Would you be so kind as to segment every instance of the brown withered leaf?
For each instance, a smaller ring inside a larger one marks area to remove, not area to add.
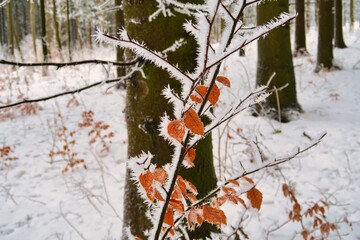
[[[200,135],[204,135],[204,126],[200,118],[194,109],[191,108],[185,113],[184,120],[185,125],[192,133]]]
[[[210,93],[208,97],[208,101],[213,105],[214,105],[218,102],[220,95],[220,91],[217,85],[216,86],[215,82],[211,89]],[[195,88],[195,91],[201,95],[203,99],[204,99],[207,93],[209,88],[206,86],[200,85]]]
[[[227,77],[223,76],[218,76],[217,75],[216,80],[221,83],[227,87],[231,88],[229,87],[231,87],[231,83],[229,79]]]
[[[227,221],[225,213],[221,210],[217,208],[214,208],[210,206],[204,206],[203,209],[203,214],[204,220],[210,223],[220,226],[227,223]]]
[[[185,165],[189,167],[193,167],[194,166],[194,162],[196,155],[196,153],[194,149],[192,148],[191,147],[187,153],[184,158],[185,164]]]
[[[148,191],[152,185],[154,178],[153,179],[153,174],[149,171],[148,170],[140,174],[139,179],[141,186],[146,190],[144,191]]]
[[[262,203],[263,198],[262,194],[257,188],[253,188],[247,193],[247,197],[249,200],[252,207],[257,209],[260,210]]]
[[[174,218],[172,209],[168,208],[167,208],[164,219],[164,223],[170,226],[174,226]]]
[[[184,204],[182,203],[183,202],[178,200],[172,199],[171,198],[169,203],[170,205],[173,209],[181,214],[183,214],[185,210]]]
[[[169,135],[176,140],[181,143],[185,134],[185,125],[183,121],[179,120],[174,120],[168,123],[167,130]]]
[[[160,184],[164,184],[167,177],[167,171],[162,168],[156,168],[153,173],[153,177],[155,181],[159,182]]]

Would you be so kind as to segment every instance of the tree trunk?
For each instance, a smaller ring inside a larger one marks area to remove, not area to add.
[[[332,42],[334,34],[334,21],[329,21],[329,19],[334,19],[333,8],[334,4],[334,0],[319,0],[319,21],[318,40],[317,63],[315,70],[315,72],[319,72],[322,68],[329,69],[333,66],[333,44]]]
[[[70,15],[70,5],[69,1],[71,0],[66,0],[66,11],[67,27],[68,43],[68,47],[69,61],[72,61],[72,43],[71,32]]]
[[[15,40],[14,32],[14,28],[12,14],[12,2],[9,2],[7,5],[7,12],[8,22],[8,26],[9,34],[8,32],[9,38],[9,44],[10,52],[11,56],[14,56],[14,38]]]
[[[308,53],[306,49],[306,44],[305,25],[305,1],[303,0],[296,0],[296,11],[298,14],[295,24],[295,56],[302,55],[308,55]]]
[[[170,78],[166,72],[146,62],[144,69],[146,76],[146,80],[139,74],[135,75],[127,83],[127,99],[126,114],[128,133],[128,156],[133,157],[140,154],[143,151],[149,151],[155,156],[154,162],[160,166],[166,163],[171,159],[172,149],[166,141],[159,137],[158,129],[160,121],[160,117],[166,112],[170,115],[172,108],[167,102],[161,94],[162,89],[169,84],[173,87],[179,89],[180,83]],[[149,15],[156,11],[157,5],[156,1],[131,0],[133,1],[123,1],[123,7],[126,24],[126,28],[130,36],[141,42],[145,42],[146,46],[153,50],[160,51],[165,49],[173,44],[180,38],[184,38],[187,44],[172,52],[167,54],[168,60],[173,63],[178,63],[180,68],[191,71],[195,68],[195,64],[194,60],[196,52],[196,48],[194,39],[184,31],[182,26],[186,17],[180,14],[165,18],[161,15],[151,22],[148,21]],[[197,147],[197,154],[194,168],[188,170],[182,169],[181,174],[184,178],[192,182],[198,189],[200,196],[203,196],[215,187],[217,182],[213,163],[211,135],[209,135]],[[133,234],[144,239],[144,231],[152,226],[145,216],[145,211],[146,207],[138,193],[137,188],[130,179],[130,173],[128,169],[125,187],[124,206],[124,227],[130,227]],[[204,238],[209,235],[209,229],[213,231],[213,227],[209,228],[204,225],[202,232],[197,232],[197,236],[191,234],[191,239],[200,238]],[[122,238],[126,239],[125,234]],[[138,24],[134,24],[135,20]]]
[[[38,59],[37,56],[36,36],[36,27],[35,10],[35,5],[33,1],[30,1],[30,26],[32,38],[34,53],[36,60]]]
[[[44,62],[47,62],[48,60],[48,51],[46,39],[46,24],[45,9],[44,0],[40,0],[40,8],[41,26],[41,38],[42,46],[43,58]]]
[[[334,43],[335,47],[340,48],[346,48],[346,45],[343,38],[343,34],[342,17],[342,0],[335,0],[335,28]]]
[[[5,26],[5,13],[4,8],[0,8],[0,45],[4,45],[6,43]]]
[[[354,8],[354,0],[350,0],[350,12],[349,10],[350,14],[350,23],[351,29],[353,29],[355,21]]]
[[[56,41],[60,57],[61,61],[65,61],[63,59],[62,52],[62,48],[60,35],[59,26],[57,15],[57,11],[56,0],[52,0],[53,10],[53,21]]]
[[[268,37],[259,39],[258,42],[257,82],[258,86],[267,84],[274,72],[276,74],[268,87],[275,90],[274,94],[271,94],[262,108],[265,110],[263,113],[274,119],[283,122],[289,122],[301,112],[301,108],[297,100],[295,76],[294,71],[292,58],[290,34],[290,25],[284,25],[286,26],[274,30],[269,33]],[[289,8],[289,0],[285,0],[271,1],[267,0],[264,4],[259,4],[257,7],[257,26],[267,22],[275,16],[283,12],[288,12]],[[287,85],[287,87],[280,91],[276,91],[277,90]]]
[[[116,9],[115,18],[116,21],[115,26],[115,34],[122,28],[124,27],[124,16],[122,7],[122,0],[115,0],[115,7],[119,7],[119,9]],[[124,50],[120,48],[116,48],[116,61],[121,62],[119,61],[124,61]],[[125,68],[121,67],[117,67],[117,76],[118,78],[125,75]],[[123,86],[125,86],[125,84],[121,83],[121,85],[117,85],[121,88]]]

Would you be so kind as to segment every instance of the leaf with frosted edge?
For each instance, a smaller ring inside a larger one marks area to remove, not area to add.
[[[183,165],[186,167],[191,168],[189,167],[194,167],[195,165],[194,166],[194,162],[196,155],[196,153],[194,149],[192,148],[191,147],[185,156],[183,161]]]
[[[153,173],[153,177],[155,181],[159,182],[160,184],[164,184],[167,177],[167,173],[165,169],[161,168],[156,168]]]
[[[184,120],[185,125],[192,133],[200,135],[204,135],[204,126],[200,119],[198,115],[195,111],[195,110],[191,108],[185,113]]]
[[[167,129],[169,135],[176,140],[181,143],[185,134],[185,125],[186,125],[183,121],[179,120],[173,120],[168,124]]]
[[[218,102],[220,94],[220,91],[216,84],[214,84],[211,89],[210,93],[208,97],[208,101],[213,105],[214,105]],[[196,87],[195,91],[204,99],[207,93],[209,88],[206,86],[201,85]]]
[[[210,207],[212,206],[204,206],[203,209],[203,214],[204,220],[210,223],[220,226],[222,225],[226,225],[227,221],[227,219],[225,214],[221,209]]]

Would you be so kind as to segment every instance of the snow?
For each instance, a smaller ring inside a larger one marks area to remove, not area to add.
[[[0,240],[27,239],[121,239],[123,189],[124,185],[127,138],[124,110],[125,104],[125,92],[103,85],[75,95],[80,105],[67,107],[70,96],[39,103],[43,109],[34,114],[22,116],[18,108],[10,110],[15,116],[11,119],[3,119],[0,123],[0,147],[7,145],[14,148],[12,155],[20,159],[6,164],[0,159]],[[345,36],[349,48],[334,52],[336,62],[344,68],[340,71],[324,72],[314,75],[316,46],[316,30],[308,33],[308,47],[312,55],[295,59],[298,95],[299,101],[305,111],[298,120],[283,124],[263,118],[253,118],[248,111],[242,113],[220,128],[227,134],[219,135],[214,131],[214,152],[216,156],[217,171],[220,180],[241,173],[240,160],[245,168],[250,169],[256,164],[261,164],[261,156],[256,155],[255,146],[243,139],[257,141],[263,150],[264,157],[270,160],[288,155],[299,147],[304,148],[326,130],[327,135],[321,143],[304,154],[281,167],[281,172],[276,168],[260,172],[251,177],[258,183],[258,188],[264,194],[264,203],[259,213],[251,211],[245,213],[242,226],[251,239],[264,239],[267,231],[286,221],[292,204],[282,196],[281,185],[285,180],[295,187],[298,200],[305,206],[328,196],[331,204],[327,214],[329,221],[341,221],[346,216],[353,224],[352,229],[342,222],[338,230],[344,239],[360,239],[359,210],[360,168],[356,161],[360,158],[360,113],[359,109],[360,95],[360,69],[352,68],[359,62],[360,40],[360,30],[357,24],[351,34],[346,27]],[[8,99],[15,102],[21,93],[30,98],[40,97],[85,85],[103,79],[115,77],[115,69],[109,66],[91,65],[58,69],[49,67],[47,76],[43,76],[41,68],[16,68],[0,65],[0,96],[3,103]],[[219,104],[225,108],[237,96],[243,96],[254,88],[256,61],[256,43],[246,47],[246,59],[234,55],[225,61],[221,74],[230,78],[234,92],[223,95]],[[87,171],[80,166],[64,174],[60,173],[67,163],[58,158],[51,160],[49,153],[53,146],[62,147],[62,143],[54,140],[54,129],[63,125],[76,132],[73,150],[86,162]],[[109,152],[102,152],[99,142],[89,145],[88,129],[78,128],[78,123],[82,122],[81,113],[93,110],[95,121],[101,120],[110,125],[110,130],[115,133]],[[291,239],[296,231],[300,231],[299,223],[289,223],[269,235],[269,239]],[[114,55],[114,48],[99,46],[74,58],[107,58]],[[243,208],[236,209],[232,206],[225,206],[230,220],[224,232],[231,232],[231,225],[236,225],[243,213]],[[25,52],[25,58],[35,62],[28,47],[29,52]],[[298,234],[295,239],[301,239]]]

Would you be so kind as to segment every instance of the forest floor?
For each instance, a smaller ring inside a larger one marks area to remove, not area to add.
[[[127,136],[124,112],[126,91],[118,90],[111,85],[102,85],[73,96],[66,96],[32,105],[24,105],[0,112],[0,149],[8,146],[12,150],[8,157],[17,159],[0,158],[0,240],[40,239],[102,239],[107,240],[120,239],[121,233],[124,177],[127,154]],[[294,121],[284,124],[261,117],[255,118],[248,112],[242,113],[214,132],[214,149],[217,175],[222,180],[239,172],[239,161],[249,170],[261,160],[257,153],[257,147],[261,148],[263,157],[268,160],[288,155],[299,147],[304,148],[323,133],[328,133],[320,144],[298,157],[278,168],[265,170],[252,176],[264,196],[264,203],[259,213],[228,205],[224,207],[228,215],[228,224],[223,231],[230,235],[239,225],[251,239],[301,239],[302,228],[300,222],[290,222],[288,215],[294,205],[282,193],[282,184],[286,183],[293,188],[303,212],[317,204],[321,206],[326,202],[325,213],[327,221],[337,224],[338,228],[330,234],[330,239],[360,239],[360,166],[357,162],[360,158],[360,32],[358,25],[352,32],[346,31],[345,38],[348,44],[348,49],[334,49],[335,61],[343,69],[313,74],[316,58],[316,31],[308,33],[309,56],[296,58],[294,62],[296,72],[298,100],[305,111]],[[50,66],[45,77],[41,68],[20,68],[0,65],[0,105],[26,98],[38,98],[86,85],[103,79],[114,78],[114,69],[110,66],[90,65],[56,69]],[[222,73],[231,79],[234,91],[223,97],[220,104],[229,104],[235,96],[242,96],[254,87],[256,63],[256,43],[246,49],[246,57],[233,56],[225,62]],[[106,58],[114,55],[114,49],[102,46],[77,53],[76,59]],[[25,59],[30,62],[35,60],[30,50],[30,38],[23,45]],[[100,130],[101,138],[92,139],[91,130],[96,130],[95,123],[110,126]],[[89,127],[79,126],[84,120],[83,113],[93,111],[93,121],[88,119]],[[304,218],[304,226],[312,230],[313,218]],[[78,160],[74,167],[67,165],[72,158]],[[312,233],[319,238],[319,228]]]

